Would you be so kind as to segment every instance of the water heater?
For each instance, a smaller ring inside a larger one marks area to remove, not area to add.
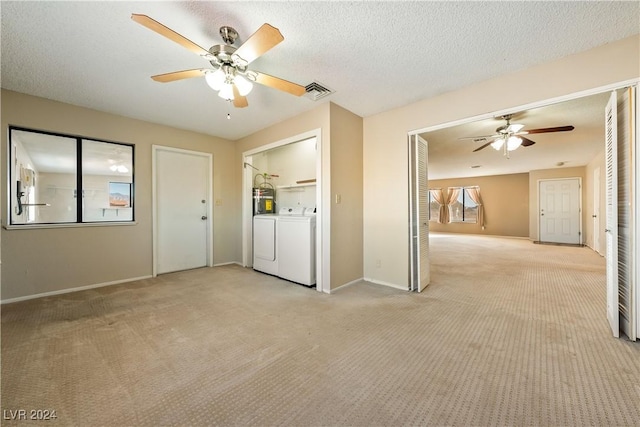
[[[273,188],[261,187],[257,188],[253,188],[253,214],[255,215],[273,213],[275,212],[275,192]]]

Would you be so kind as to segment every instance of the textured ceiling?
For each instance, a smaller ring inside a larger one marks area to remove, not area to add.
[[[481,81],[630,36],[638,32],[639,2],[141,2],[0,2],[1,25],[1,83],[4,88],[108,112],[235,140],[330,100],[364,117]],[[224,24],[239,30],[241,43],[265,21],[280,29],[286,40],[251,64],[251,68],[305,85],[317,80],[337,92],[317,102],[258,85],[248,96],[249,108],[235,110],[210,90],[202,78],[163,84],[152,81],[150,75],[209,66],[207,61],[129,19],[132,13],[146,14],[205,48],[221,42],[217,29]],[[230,110],[233,118],[225,119]]]

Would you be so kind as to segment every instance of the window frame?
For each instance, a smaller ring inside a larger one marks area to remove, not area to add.
[[[478,212],[477,214],[478,205],[475,206],[476,212],[476,216],[474,221],[465,220],[465,202],[468,198],[475,204],[472,199],[468,196],[467,189],[472,188],[479,188],[479,185],[472,185],[470,186],[464,186],[448,187],[455,189],[460,189],[461,191],[463,201],[462,202],[462,220],[454,220],[452,216],[451,205],[449,205],[449,223],[464,224],[478,224]]]
[[[7,125],[7,158],[6,162],[7,168],[7,201],[6,220],[3,225],[5,229],[10,230],[47,228],[60,228],[106,226],[125,226],[136,225],[135,181],[135,144],[84,136],[11,125]],[[12,212],[12,198],[16,196],[16,189],[12,188],[15,177],[19,172],[17,170],[12,173],[13,146],[12,141],[12,131],[20,131],[71,139],[75,140],[76,167],[75,172],[75,185],[74,194],[85,194],[82,150],[84,141],[118,145],[131,150],[131,192],[130,196],[131,204],[131,219],[114,221],[105,221],[85,220],[87,216],[83,208],[83,203],[78,203],[79,198],[75,197],[75,209],[76,217],[75,221],[59,222],[14,223]]]
[[[432,188],[428,189],[428,207],[429,205],[428,214],[428,221],[432,221],[439,222],[440,218],[439,217],[439,211],[436,218],[432,217],[431,210],[431,203],[434,202],[438,203],[437,202],[436,200],[432,198],[432,195],[431,190],[439,190],[437,189],[430,189]]]

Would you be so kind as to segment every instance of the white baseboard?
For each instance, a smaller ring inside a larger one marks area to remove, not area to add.
[[[435,236],[439,235],[460,236],[469,236],[490,237],[510,239],[533,240],[528,236],[525,237],[521,236],[516,236],[498,235],[478,233],[458,233],[437,231],[430,231],[429,234]]]
[[[390,287],[401,290],[407,291],[409,290],[407,286],[404,286],[393,283],[377,280],[366,277],[362,279],[367,282],[371,282],[372,283]]]
[[[588,248],[598,255],[602,257],[604,257],[604,254],[602,254],[597,251],[590,245],[585,243],[584,245],[587,249]]]
[[[244,267],[241,262],[235,261],[232,261],[228,262],[222,262],[219,264],[213,264],[214,267],[221,267],[224,265],[233,265],[233,264],[241,266],[239,267]]]
[[[5,304],[23,301],[33,299],[57,295],[75,292],[97,288],[119,284],[124,283],[152,278],[151,274],[146,276],[144,276],[133,278],[131,278],[108,282],[101,283],[78,287],[70,288],[25,296],[13,298],[2,300],[0,300],[0,304]]]
[[[336,291],[340,289],[342,289],[351,285],[365,280],[363,277],[362,277],[355,280],[348,282],[330,290],[329,292],[325,292],[327,293],[331,293]]]

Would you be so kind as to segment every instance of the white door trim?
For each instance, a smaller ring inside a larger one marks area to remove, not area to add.
[[[157,244],[158,240],[157,235],[158,230],[157,223],[158,212],[157,207],[157,152],[164,151],[186,154],[208,158],[208,181],[207,185],[209,202],[207,208],[207,215],[209,219],[207,222],[207,267],[213,267],[213,249],[212,245],[213,239],[213,173],[213,155],[209,153],[164,146],[158,145],[152,145],[152,239],[153,243],[152,254],[152,276],[157,277],[157,255],[158,251]]]
[[[564,177],[562,178],[553,178],[537,179],[537,188],[538,194],[537,201],[538,223],[538,233],[537,240],[542,242],[541,235],[542,218],[540,209],[541,209],[540,197],[541,197],[540,187],[541,183],[550,181],[571,180],[578,180],[578,202],[579,204],[578,221],[579,244],[585,244],[584,238],[583,227],[582,214],[583,210],[582,199],[582,181],[581,177]]]
[[[330,179],[330,147],[322,143],[322,130],[318,128],[277,141],[243,152],[242,157],[242,243],[242,265],[246,267],[251,266],[251,259],[252,201],[252,182],[245,170],[245,164],[249,157],[274,148],[315,137],[317,146],[316,159],[316,288],[318,292],[330,293],[330,216],[331,196],[329,183]]]
[[[600,192],[601,180],[601,169],[599,166],[593,170],[593,210],[592,214],[593,224],[592,230],[593,235],[592,240],[593,250],[602,256],[600,237],[601,224],[600,221],[601,209],[600,202],[601,196]]]
[[[640,84],[640,79],[632,79],[624,81],[606,85],[557,97],[521,105],[510,108],[482,114],[452,121],[408,131],[409,135],[426,133],[459,125],[487,119],[493,119],[496,117],[510,114],[514,114],[526,110],[548,106],[559,103],[573,100],[593,95],[610,92],[613,90],[624,88]]]
[[[635,87],[635,99],[633,104],[635,108],[635,121],[633,124],[635,131],[635,145],[634,150],[635,156],[635,165],[632,171],[632,175],[635,179],[634,192],[633,197],[635,200],[635,214],[632,218],[632,226],[635,231],[635,236],[633,244],[633,255],[636,260],[640,254],[640,218],[637,217],[640,212],[640,118],[640,89],[637,84]],[[636,279],[632,281],[634,286],[632,290],[635,295],[635,305],[633,308],[633,312],[636,319],[636,336],[640,335],[640,267],[637,261],[633,263],[632,276]]]

